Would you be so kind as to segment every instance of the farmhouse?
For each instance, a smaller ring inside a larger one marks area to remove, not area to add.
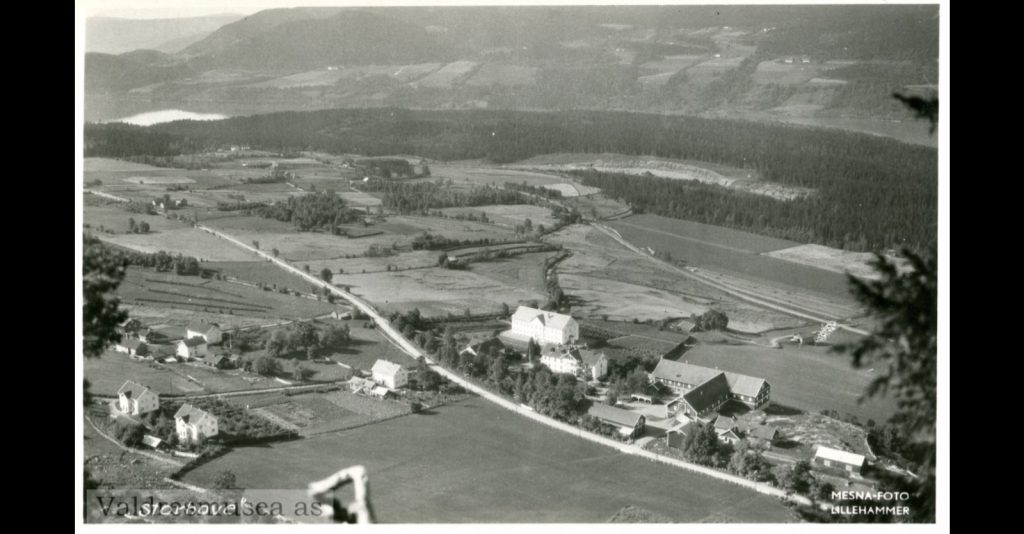
[[[770,398],[770,385],[763,379],[674,361],[662,358],[651,375],[654,381],[665,385],[681,396],[679,405],[687,414],[702,417],[716,410],[728,400],[737,400],[753,410],[766,404]]]
[[[686,417],[683,417],[684,420],[679,424],[666,431],[667,441],[667,445],[670,447],[681,449],[683,448],[683,442],[690,433],[699,428],[698,426],[692,424],[692,420]]]
[[[380,359],[376,361],[371,370],[373,381],[390,389],[396,389],[405,386],[408,382],[408,371],[398,364],[385,360]]]
[[[582,349],[575,346],[561,348],[552,347],[541,356],[540,362],[556,373],[572,374],[584,379],[599,379],[607,374],[608,360],[604,354],[584,348]]]
[[[118,408],[122,413],[130,415],[142,415],[159,409],[159,398],[158,394],[148,388],[136,382],[129,380],[124,383],[118,390]]]
[[[617,427],[620,433],[631,438],[635,438],[643,433],[645,426],[645,417],[641,414],[602,404],[593,404],[588,411],[588,414],[603,422]]]
[[[515,336],[525,339],[532,339],[542,344],[570,344],[579,338],[579,326],[576,320],[570,316],[519,305],[511,320],[512,327],[510,333]]]
[[[204,357],[208,354],[208,346],[206,341],[201,337],[194,337],[179,341],[177,348],[177,356],[186,360]]]
[[[827,467],[832,467],[859,474],[862,472],[865,462],[865,456],[853,453],[819,445],[816,450],[812,463]]]
[[[217,344],[221,342],[222,338],[222,333],[217,324],[213,323],[199,322],[191,322],[186,329],[186,338],[202,337],[208,344]]]
[[[740,430],[736,420],[732,417],[720,416],[716,419],[714,427],[719,438],[720,439],[731,444],[737,444],[741,439]]]
[[[115,351],[125,353],[131,356],[146,356],[149,352],[147,344],[141,340],[132,338],[127,339],[123,339],[115,345]]]
[[[218,425],[217,418],[211,414],[190,404],[183,404],[174,415],[176,426],[176,432],[180,442],[198,442],[218,434]]]
[[[777,428],[771,425],[759,425],[748,430],[748,439],[755,440],[759,440],[764,443],[773,445],[778,438],[779,432]]]

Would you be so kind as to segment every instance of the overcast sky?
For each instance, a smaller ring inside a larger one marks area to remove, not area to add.
[[[830,4],[847,3],[934,3],[928,0],[734,0],[579,0],[575,2],[571,0],[75,0],[85,7],[84,11],[85,17],[104,16],[127,18],[176,18],[228,13],[247,15],[267,8],[306,6],[383,5],[488,5],[531,4],[608,4],[617,5],[654,4],[712,4],[735,3],[743,4],[812,3],[826,3]]]

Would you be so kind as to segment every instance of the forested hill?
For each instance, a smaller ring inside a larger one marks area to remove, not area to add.
[[[306,149],[370,155],[413,154],[440,160],[485,158],[501,164],[542,154],[561,152],[616,153],[706,161],[757,170],[766,180],[816,189],[822,200],[812,221],[801,219],[800,225],[817,228],[813,235],[830,237],[826,243],[860,250],[905,245],[923,249],[936,241],[937,201],[937,150],[856,133],[737,121],[615,112],[417,111],[392,109],[275,113],[210,122],[175,122],[145,129],[114,125],[88,125],[86,132],[86,156],[129,157],[139,155],[160,155],[240,143],[283,152]],[[767,212],[792,211],[794,204],[760,197],[742,206],[745,210],[754,202]],[[855,220],[874,221],[868,226],[848,227],[829,214],[856,212]],[[663,209],[664,215],[677,216],[670,208]],[[626,200],[641,201],[624,193]],[[725,196],[739,193],[722,191]]]

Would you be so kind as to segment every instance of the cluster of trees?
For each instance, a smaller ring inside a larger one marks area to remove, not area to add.
[[[729,320],[725,313],[718,310],[710,309],[702,314],[693,316],[692,319],[694,323],[693,331],[697,332],[719,330],[723,330],[727,329]]]
[[[353,162],[358,166],[363,168],[369,174],[387,179],[394,177],[412,177],[416,174],[413,167],[406,159],[398,158],[374,158],[372,159],[361,159]],[[427,169],[425,175],[429,175],[429,169]]]
[[[92,247],[102,249],[123,266],[132,265],[154,269],[159,272],[173,272],[179,275],[190,276],[202,275],[202,271],[198,259],[192,256],[185,256],[179,253],[173,255],[163,251],[148,253],[132,250],[112,247],[93,237],[94,241],[87,240]]]
[[[243,181],[250,184],[261,184],[284,183],[289,176],[289,173],[280,169],[274,169],[271,173],[265,176],[255,177],[246,177]]]
[[[520,183],[506,182],[503,185],[504,188],[536,196],[538,196],[553,200],[558,200],[562,198],[562,193],[560,190],[530,185],[524,181]]]
[[[133,218],[129,218],[129,233],[138,234],[145,234],[149,233],[150,229],[150,225],[145,221],[136,222]]]
[[[516,204],[525,202],[524,197],[515,191],[489,186],[474,186],[467,189],[456,188],[441,180],[424,182],[401,182],[386,180],[371,180],[360,187],[363,191],[382,192],[382,207],[404,214],[428,214],[430,210],[453,207],[466,207],[501,204]]]
[[[336,226],[362,219],[362,214],[358,211],[347,207],[343,199],[334,194],[327,192],[322,192],[290,197],[285,201],[278,201],[270,205],[262,205],[254,209],[254,213],[262,217],[292,223],[301,231],[320,229],[333,231]]]
[[[268,205],[262,202],[247,202],[239,200],[235,202],[217,202],[217,211],[232,211],[253,210],[265,207]]]
[[[286,330],[280,329],[275,331],[262,345],[267,355],[273,357],[280,357],[298,354],[302,354],[308,359],[316,358],[318,354],[330,351],[336,351],[347,347],[351,341],[351,334],[347,325],[332,325],[322,330],[318,329],[312,322],[302,322],[293,325]]]

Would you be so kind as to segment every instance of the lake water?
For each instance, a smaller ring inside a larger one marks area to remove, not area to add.
[[[219,120],[227,118],[227,115],[212,113],[199,113],[175,109],[166,109],[141,113],[113,120],[112,122],[122,122],[135,125],[144,126],[181,120],[193,120],[200,121]]]

